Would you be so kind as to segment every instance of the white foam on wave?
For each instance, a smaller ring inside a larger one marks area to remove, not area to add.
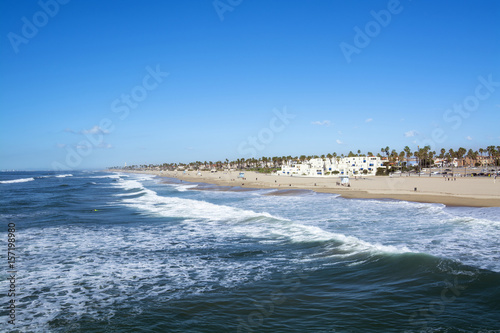
[[[500,248],[500,222],[493,219],[481,218],[465,215],[457,216],[451,214],[448,218],[441,220],[441,223],[450,231],[439,237],[439,243],[433,246],[432,251],[438,255],[444,257],[451,257],[465,264],[500,272],[500,251],[496,250]],[[434,235],[433,240],[435,243],[437,237]]]
[[[217,220],[242,220],[259,217],[273,217],[267,213],[257,213],[252,211],[235,208],[228,206],[214,204],[204,201],[173,197],[167,197],[159,196],[155,191],[145,188],[137,181],[131,180],[120,183],[125,190],[136,189],[141,189],[144,194],[140,197],[130,199],[124,198],[121,203],[132,208],[139,209],[163,217],[176,217],[190,219]]]
[[[189,190],[198,186],[197,184],[191,184],[189,185],[173,185],[176,189],[176,190],[180,192],[184,192]]]
[[[271,264],[266,258],[256,258],[242,262],[214,256],[206,260],[208,245],[204,242],[193,241],[191,233],[180,227],[172,228],[167,225],[147,227],[111,226],[96,229],[72,226],[27,229],[23,234],[23,241],[26,245],[23,249],[24,256],[18,264],[18,270],[23,272],[17,280],[23,291],[16,301],[16,306],[22,308],[22,315],[31,320],[19,322],[17,328],[23,331],[50,332],[49,322],[58,319],[73,321],[81,320],[82,316],[94,316],[103,320],[111,319],[117,312],[130,313],[130,308],[141,309],[153,299],[159,303],[189,295],[196,295],[223,288],[232,288],[248,281],[257,280],[269,275]],[[8,303],[7,294],[0,294],[0,302]],[[214,243],[212,247],[217,248],[218,243]]]
[[[495,226],[500,227],[500,221],[496,221],[491,219],[478,218],[469,216],[462,216],[460,217],[453,217],[451,218],[446,222],[468,225],[472,227],[481,225],[484,226]]]
[[[324,213],[313,213],[304,209],[304,197],[293,197],[279,198],[288,204],[294,205],[293,214],[286,214],[292,220],[265,213],[276,206],[276,198],[258,197],[252,200],[250,209],[213,204],[205,201],[173,197],[164,197],[146,188],[139,182],[130,181],[120,185],[125,188],[140,188],[144,194],[137,198],[123,199],[123,204],[160,216],[195,219],[187,224],[196,231],[200,239],[209,234],[222,238],[232,235],[254,238],[265,244],[288,242],[296,243],[319,242],[331,242],[319,256],[329,256],[346,258],[360,254],[366,255],[417,252],[459,260],[464,263],[497,271],[499,266],[494,261],[500,262],[500,254],[491,252],[491,245],[500,246],[497,236],[500,232],[499,224],[495,221],[470,217],[466,218],[450,214],[444,205],[408,202],[404,201],[383,201],[359,200],[345,202],[335,209],[340,212],[333,219]],[[311,205],[319,205],[321,211],[332,204],[330,200],[319,201],[314,198],[309,198]],[[326,218],[326,222],[317,221],[319,216]],[[405,228],[400,225],[401,221],[405,221]],[[205,223],[213,220],[217,223]],[[372,231],[367,233],[367,228]]]
[[[31,178],[24,178],[11,180],[1,181],[0,180],[0,184],[5,184],[18,183],[27,182],[35,180],[33,177],[29,177]]]
[[[352,236],[347,236],[343,234],[330,232],[313,225],[307,225],[271,215],[266,212],[259,212],[222,205],[213,204],[205,201],[174,197],[162,197],[155,192],[144,187],[138,180],[128,180],[118,183],[123,189],[141,189],[142,197],[122,199],[122,203],[127,206],[145,211],[162,217],[175,217],[198,220],[189,224],[199,224],[199,220],[207,221],[225,221],[223,225],[217,224],[213,225],[205,224],[200,232],[220,234],[225,233],[232,236],[236,234],[242,236],[274,241],[280,241],[297,243],[312,242],[322,242],[333,241],[341,243],[340,247],[343,252],[354,253],[364,252],[377,253],[398,253],[411,252],[408,248],[369,243]]]
[[[136,180],[125,180],[127,181],[122,181],[119,183],[120,187],[121,187],[126,190],[137,189],[145,189],[143,185],[140,181]]]
[[[113,194],[114,197],[125,197],[134,196],[136,195],[146,193],[142,190],[140,190],[138,191],[126,193],[123,193]]]
[[[388,200],[366,199],[360,200],[371,205],[376,204],[374,205],[384,206],[390,208],[415,209],[420,210],[426,213],[429,212],[438,214],[442,213],[446,207],[446,205],[437,203],[424,203],[408,201],[400,200]]]
[[[108,178],[111,179],[120,179],[122,177],[128,177],[128,175],[119,175],[112,174],[108,175],[94,176],[90,176],[87,178],[104,179]]]
[[[63,175],[58,175],[54,177],[59,178],[71,177],[74,175],[72,174],[61,174]]]
[[[340,256],[350,256],[359,254],[400,253],[412,252],[407,246],[399,246],[385,245],[377,243],[372,243],[365,241],[353,236],[348,236],[341,233],[336,233],[328,231],[316,226],[304,224],[292,221],[277,221],[274,223],[270,223],[264,226],[254,226],[250,225],[242,226],[236,226],[236,229],[246,229],[245,233],[254,237],[263,238],[269,238],[286,242],[297,243],[303,243],[322,242],[327,244],[325,253],[333,249]],[[321,257],[327,254],[320,254]]]
[[[195,231],[197,225],[202,225],[199,230],[200,238],[207,234],[217,234],[219,238],[229,234],[258,238],[261,243],[308,242],[326,242],[325,251],[318,255],[346,258],[356,256],[355,260],[361,260],[365,255],[413,252],[458,260],[465,264],[496,271],[500,270],[500,252],[493,250],[500,247],[500,224],[495,216],[495,210],[448,209],[445,205],[402,201],[358,200],[332,200],[328,197],[298,196],[273,198],[264,196],[253,196],[251,200],[243,200],[244,208],[238,203],[238,208],[211,204],[204,201],[181,198],[165,198],[144,188],[145,193],[143,197],[129,200],[127,204],[164,216],[199,219],[189,224]],[[200,219],[222,222],[213,224],[200,223]],[[203,192],[191,196],[198,197],[212,197]],[[277,217],[277,213],[290,219]],[[258,212],[273,212],[273,215]]]

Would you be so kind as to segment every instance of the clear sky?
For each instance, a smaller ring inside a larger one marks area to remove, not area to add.
[[[358,150],[377,153],[385,145],[401,151],[407,144],[412,150],[429,143],[434,150],[463,147],[476,149],[500,143],[500,1],[455,1],[407,0],[400,1],[196,0],[135,1],[55,0],[28,1],[6,0],[0,2],[0,169],[102,168],[115,165],[220,160],[266,156],[341,153]]]

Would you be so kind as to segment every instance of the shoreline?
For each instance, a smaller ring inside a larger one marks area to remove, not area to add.
[[[107,171],[116,172],[146,174],[177,179],[183,181],[194,183],[203,183],[220,186],[240,187],[244,189],[306,190],[322,193],[338,194],[342,197],[348,199],[389,199],[425,203],[437,203],[449,206],[476,207],[500,207],[500,179],[497,183],[493,178],[473,177],[459,178],[455,181],[447,181],[441,177],[430,177],[378,176],[364,177],[355,179],[351,178],[350,187],[337,185],[340,179],[331,177],[296,177],[262,174],[251,171],[244,171],[245,179],[238,178],[239,171],[221,172],[212,173],[203,171],[200,176],[195,171],[186,173],[173,171],[150,171],[144,170],[136,171],[130,170],[112,169]]]

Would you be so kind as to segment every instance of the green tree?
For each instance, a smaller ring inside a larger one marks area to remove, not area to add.
[[[494,155],[495,157],[495,151],[496,153],[495,146],[491,145],[487,147],[486,150],[488,154],[489,161],[492,165],[495,163],[492,163],[493,157]]]
[[[448,152],[450,161],[451,161],[452,165],[452,176],[454,173],[454,160],[456,157],[456,153],[451,147]]]
[[[405,145],[404,150],[406,154],[406,165],[408,168],[408,161],[409,159],[412,155],[411,149],[407,146],[406,147]]]

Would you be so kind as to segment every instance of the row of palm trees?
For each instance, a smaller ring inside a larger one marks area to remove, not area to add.
[[[484,160],[484,153],[487,153],[489,165],[497,165],[500,158],[500,146],[491,145],[485,148],[480,148],[477,150],[470,149],[468,150],[462,147],[455,150],[451,147],[448,151],[444,148],[439,149],[439,154],[435,151],[431,150],[431,146],[425,146],[421,149],[419,146],[417,150],[412,152],[410,148],[407,146],[399,153],[394,149],[391,151],[389,147],[381,148],[381,153],[385,153],[390,163],[398,163],[398,165],[405,160],[407,165],[409,160],[409,159],[413,157],[417,160],[419,166],[431,166],[434,162],[434,158],[438,158],[443,162],[452,163],[455,159],[460,160],[467,158],[469,161],[469,166],[476,166],[478,159]]]
[[[281,156],[254,158],[240,158],[230,161],[229,159],[214,161],[197,161],[189,163],[174,163],[131,165],[123,168],[119,167],[112,167],[120,169],[164,170],[175,171],[173,170],[234,169],[247,169],[258,168],[277,169],[282,165],[288,163],[302,163],[311,159],[316,158],[340,159],[345,157],[368,156],[375,156],[372,152],[362,153],[361,150],[357,150],[357,154],[351,151],[346,155],[342,154],[338,155],[336,152],[320,155]],[[400,167],[409,165],[409,160],[418,161],[417,168],[433,166],[435,158],[441,159],[442,163],[452,163],[455,159],[460,160],[467,158],[476,166],[478,159],[484,160],[484,154],[487,154],[489,165],[500,165],[500,146],[494,146],[492,145],[485,148],[479,148],[478,150],[468,149],[461,147],[456,150],[452,148],[448,149],[442,148],[438,152],[431,150],[430,146],[419,147],[414,152],[407,146],[400,152],[387,146],[381,148],[380,152],[375,155],[383,158],[387,158],[387,165],[395,165]]]

